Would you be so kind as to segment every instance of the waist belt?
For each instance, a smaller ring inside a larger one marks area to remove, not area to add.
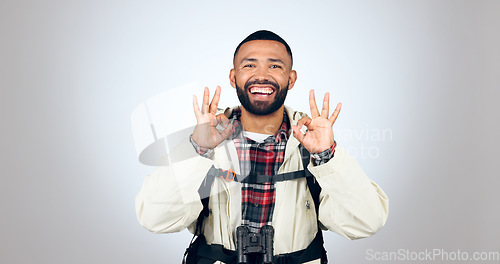
[[[197,252],[195,254],[188,256],[187,263],[207,264],[211,264],[217,261],[221,261],[225,263],[236,263],[237,259],[237,252],[232,250],[228,250],[217,244],[208,245],[204,236],[200,234],[194,243],[197,248]],[[273,257],[273,264],[300,264],[321,258],[321,263],[327,263],[326,256],[326,252],[323,246],[323,240],[322,231],[318,230],[317,234],[310,244],[305,249],[290,253],[277,255]]]

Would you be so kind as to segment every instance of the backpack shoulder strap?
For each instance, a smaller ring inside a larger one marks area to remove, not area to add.
[[[202,230],[202,225],[205,217],[208,217],[209,213],[209,209],[208,206],[211,188],[211,186],[214,180],[214,177],[205,177],[204,181],[198,190],[203,208],[198,217],[196,221],[194,233],[189,245],[185,252],[183,256],[182,264],[192,264],[196,263],[196,253],[201,242],[204,238]]]
[[[306,178],[308,187],[313,199],[315,205],[316,213],[318,213],[319,205],[319,197],[321,190],[321,188],[315,178],[307,168],[307,167],[310,162],[310,154],[308,150],[304,147],[301,145],[299,146],[301,153],[302,159],[305,175],[306,173]]]
[[[304,170],[306,177],[308,187],[315,205],[316,214],[318,221],[317,239],[314,239],[319,241],[317,243],[321,245],[322,254],[321,259],[321,264],[328,263],[326,251],[324,247],[324,242],[322,232],[319,225],[319,211],[320,197],[321,187],[316,180],[316,179],[307,168],[311,158],[308,150],[301,145],[299,146],[301,153]]]

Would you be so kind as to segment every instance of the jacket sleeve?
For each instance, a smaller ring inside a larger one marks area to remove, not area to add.
[[[135,203],[136,213],[139,223],[144,227],[154,233],[166,233],[179,232],[194,222],[197,218],[203,207],[198,193],[198,189],[205,177],[208,171],[214,162],[210,159],[202,157],[196,153],[188,138],[172,151],[169,156],[164,157],[167,165],[156,168],[154,172],[146,177],[140,190],[136,197]]]
[[[316,166],[309,164],[308,168],[315,177],[322,189],[320,196],[320,202],[318,215],[320,223],[330,230],[350,239],[357,239],[367,237],[378,231],[385,223],[388,216],[389,202],[388,198],[381,188],[374,182],[369,179],[355,160],[343,149],[339,146],[336,146],[335,155],[331,160],[324,164]]]

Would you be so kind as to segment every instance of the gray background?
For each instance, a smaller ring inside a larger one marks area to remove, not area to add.
[[[342,102],[344,107],[335,126],[335,131],[392,131],[391,139],[379,140],[365,138],[338,140],[343,145],[354,150],[369,147],[377,150],[377,156],[355,155],[367,174],[381,186],[390,198],[390,214],[386,226],[373,237],[352,242],[331,232],[325,234],[326,246],[333,263],[368,263],[366,250],[377,252],[407,250],[416,252],[437,249],[448,251],[500,251],[498,153],[499,120],[495,106],[500,88],[500,1],[381,1],[174,1],[17,1],[1,0],[0,5],[0,112],[1,118],[0,263],[178,263],[191,237],[187,230],[177,234],[155,235],[139,226],[135,217],[134,198],[143,180],[153,169],[138,162],[131,130],[130,114],[135,107],[156,94],[196,80],[212,87],[220,83],[224,94],[234,94],[227,80],[234,48],[248,33],[264,28],[272,30],[284,37],[292,47],[299,78],[286,103],[308,113],[307,103],[302,101],[310,88],[332,92],[332,100]],[[440,259],[414,262],[441,263]]]

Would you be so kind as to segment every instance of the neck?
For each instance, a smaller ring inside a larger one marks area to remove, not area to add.
[[[282,106],[276,111],[268,115],[263,116],[259,115],[255,115],[249,112],[241,105],[241,115],[240,120],[245,131],[250,132],[265,134],[269,134],[273,135],[278,132],[281,126],[283,120],[283,116],[284,106]]]

